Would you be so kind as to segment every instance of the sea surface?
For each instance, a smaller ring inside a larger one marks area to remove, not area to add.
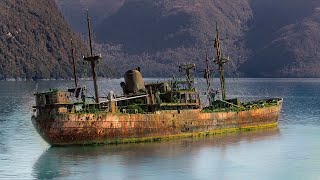
[[[118,145],[75,147],[51,147],[45,142],[41,138],[34,129],[30,119],[34,102],[33,93],[50,89],[72,87],[73,81],[6,82],[0,82],[0,179],[101,179],[120,180],[135,179],[139,180],[150,179],[169,180],[173,179],[182,180],[231,179],[268,179],[272,180],[295,179],[320,179],[320,79],[227,79],[229,97],[238,97],[245,100],[272,97],[284,97],[284,103],[279,128],[257,131],[235,133],[227,135],[212,136],[206,138],[182,139],[153,143]],[[99,81],[101,95],[106,94],[111,90],[120,93],[119,85],[122,79],[104,79]],[[204,81],[199,79],[197,83],[200,93],[205,89]],[[93,81],[84,81],[81,83],[90,89]],[[218,81],[214,80],[214,86],[218,87]],[[148,81],[157,81],[157,79],[148,79]]]

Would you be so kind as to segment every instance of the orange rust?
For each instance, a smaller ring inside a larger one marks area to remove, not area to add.
[[[54,117],[47,115],[40,115],[32,117],[32,122],[41,136],[51,145],[66,145],[108,143],[121,143],[147,141],[151,141],[159,139],[163,139],[185,137],[204,135],[219,133],[224,133],[248,129],[270,127],[277,125],[282,105],[282,100],[278,105],[238,112],[223,112],[203,113],[200,109],[194,110],[174,110],[168,111],[164,110],[148,114],[126,114],[102,112],[81,114],[77,113],[69,113],[59,114]]]

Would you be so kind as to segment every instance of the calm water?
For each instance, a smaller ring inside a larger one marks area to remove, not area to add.
[[[148,179],[192,179],[196,180],[211,179],[320,179],[320,79],[243,79],[235,81],[229,80],[229,86],[233,87],[229,94],[244,99],[250,99],[260,97],[283,97],[285,100],[279,128],[254,132],[246,132],[222,136],[196,139],[184,139],[150,144],[138,144],[111,146],[86,147],[52,148],[41,139],[33,128],[30,119],[34,102],[33,93],[49,88],[66,87],[72,87],[72,82],[60,81],[20,82],[0,82],[0,179]],[[105,80],[100,82],[101,91],[105,93],[111,88],[118,92],[120,80]],[[90,88],[92,82],[83,82]],[[198,81],[198,86],[202,86],[202,81]]]

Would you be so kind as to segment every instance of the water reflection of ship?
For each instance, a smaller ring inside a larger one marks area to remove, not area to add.
[[[73,147],[51,147],[41,155],[33,167],[33,174],[35,178],[40,179],[62,178],[76,175],[81,170],[81,166],[85,166],[85,167],[93,165],[97,161],[104,161],[107,163],[113,163],[115,157],[117,163],[128,166],[138,166],[144,163],[144,159],[148,159],[152,158],[157,159],[172,159],[176,157],[182,157],[188,154],[193,154],[199,152],[205,148],[221,149],[223,151],[241,142],[244,142],[249,144],[254,142],[268,140],[280,136],[280,132],[278,128],[274,128],[270,129],[266,129],[257,131],[240,132],[236,133],[205,138],[195,138],[175,140],[158,143],[123,144],[115,146],[85,146],[81,147],[77,146]],[[112,158],[112,162],[108,161]],[[80,166],[80,169],[75,167]]]

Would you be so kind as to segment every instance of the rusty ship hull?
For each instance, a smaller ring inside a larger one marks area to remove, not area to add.
[[[100,144],[107,144],[128,143],[157,141],[174,138],[191,137],[219,134],[245,130],[274,127],[278,126],[278,121],[282,106],[282,100],[279,100],[277,104],[273,106],[253,109],[235,112],[212,112],[208,113],[204,112],[199,109],[191,110],[174,110],[160,111],[148,114],[127,114],[103,112],[93,113],[64,113],[53,116],[45,115],[45,114],[32,116],[32,122],[35,128],[45,141],[54,146],[77,145]]]
[[[140,67],[127,71],[124,75],[124,82],[119,83],[123,91],[119,97],[111,90],[106,97],[101,97],[97,84],[97,75],[95,69],[96,64],[101,57],[93,54],[89,15],[87,14],[90,49],[90,56],[82,59],[91,63],[92,74],[94,85],[94,97],[89,97],[86,87],[80,87],[77,82],[74,58],[73,63],[75,82],[75,88],[64,90],[51,89],[47,92],[35,94],[36,100],[32,122],[35,128],[45,141],[54,146],[96,144],[130,143],[146,141],[156,141],[173,138],[201,136],[261,128],[273,127],[277,126],[282,106],[283,99],[277,98],[243,103],[238,99],[227,99],[224,71],[224,65],[230,59],[224,57],[221,48],[218,27],[214,46],[217,54],[217,59],[212,61],[216,66],[220,76],[221,98],[216,97],[220,92],[211,86],[211,70],[208,55],[206,59],[205,77],[207,85],[206,95],[208,102],[206,107],[201,102],[200,93],[196,90],[195,81],[196,65],[191,63],[179,65],[179,78],[173,76],[172,80],[166,82],[148,83],[144,82]]]

